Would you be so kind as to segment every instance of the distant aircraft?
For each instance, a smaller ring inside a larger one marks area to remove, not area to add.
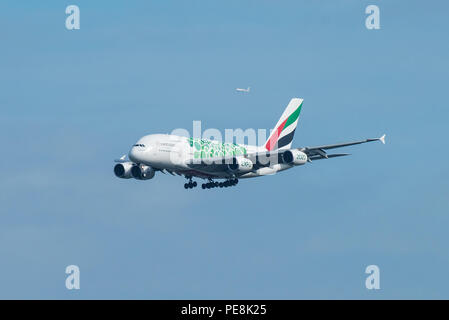
[[[153,134],[144,136],[134,144],[128,154],[129,160],[125,159],[126,155],[117,160],[113,171],[117,177],[127,179],[148,180],[154,177],[156,171],[184,176],[189,181],[183,186],[187,189],[197,187],[197,181],[191,181],[193,177],[203,178],[209,182],[201,184],[203,189],[235,186],[239,179],[269,175],[318,160],[350,155],[346,153],[326,154],[328,150],[380,140],[385,145],[385,135],[379,138],[369,139],[344,143],[298,148],[290,148],[303,104],[303,99],[293,98],[286,108],[267,141],[261,146],[254,146],[230,143],[223,143],[212,140],[191,138],[165,134]],[[213,179],[224,179],[224,182],[218,182]]]
[[[249,93],[250,91],[250,87],[246,88],[248,89],[240,88],[236,88],[237,93],[238,92],[242,92]]]

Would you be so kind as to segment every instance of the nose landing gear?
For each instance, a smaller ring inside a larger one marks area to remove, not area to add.
[[[197,187],[197,183],[196,181],[192,181],[192,177],[188,177],[189,181],[189,182],[184,184],[184,188],[187,189],[191,189]]]

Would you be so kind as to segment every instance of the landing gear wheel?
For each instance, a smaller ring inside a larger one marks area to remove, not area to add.
[[[197,187],[197,185],[198,185],[196,181],[192,181],[192,177],[190,176],[186,176],[186,177],[189,181],[189,182],[184,184],[184,188],[187,189],[191,189],[195,187]]]
[[[221,182],[214,181],[210,178],[209,178],[207,183],[204,183],[201,185],[202,189],[210,189],[219,187],[223,187],[225,183]],[[193,185],[196,186],[196,182],[193,182]]]

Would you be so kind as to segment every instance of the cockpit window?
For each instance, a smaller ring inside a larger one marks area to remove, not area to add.
[[[137,147],[145,147],[145,145],[143,144],[135,144],[132,146]]]

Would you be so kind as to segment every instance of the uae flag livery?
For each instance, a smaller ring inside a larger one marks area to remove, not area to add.
[[[265,148],[269,151],[279,149],[285,149],[290,148],[294,135],[303,103],[303,99],[295,98],[290,101],[290,102],[279,120],[265,144]]]

